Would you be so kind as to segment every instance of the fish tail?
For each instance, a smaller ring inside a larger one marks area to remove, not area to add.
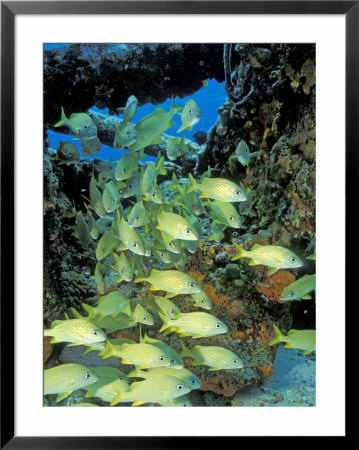
[[[136,368],[130,372],[127,376],[129,378],[142,378],[142,370]]]
[[[145,152],[144,154],[144,150],[142,147],[139,151],[138,158],[140,160],[147,158],[146,157]]]
[[[113,406],[122,401],[125,397],[124,392],[118,391],[116,395],[110,404],[110,406]]]
[[[273,326],[275,334],[275,337],[267,344],[270,345],[270,346],[283,341],[283,335],[275,324]]]
[[[242,258],[246,256],[245,255],[246,251],[234,241],[232,241],[237,250],[237,253],[233,256],[231,260],[237,260]]]
[[[190,187],[188,188],[187,193],[189,193],[197,189],[198,189],[198,183],[197,183],[192,175],[193,174],[189,174]]]
[[[55,124],[54,127],[58,127],[67,125],[67,122],[68,120],[66,116],[62,105],[61,107],[61,117],[60,121]]]
[[[164,315],[160,312],[158,312],[158,314],[160,317],[163,323],[161,328],[160,328],[159,332],[161,332],[165,330],[170,327],[169,319]]]
[[[44,332],[44,336],[53,336],[53,331],[50,330],[52,329],[45,329]]]
[[[90,306],[90,305],[83,303],[82,304],[82,305],[86,312],[88,312],[89,316],[95,315],[93,313],[93,311],[95,308]]]

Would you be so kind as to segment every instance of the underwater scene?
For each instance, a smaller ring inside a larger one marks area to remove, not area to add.
[[[316,405],[316,325],[315,290],[316,241],[315,44],[116,44],[108,44],[44,44],[44,136],[43,193],[44,231],[43,332],[44,406],[94,407],[167,406],[303,407]]]

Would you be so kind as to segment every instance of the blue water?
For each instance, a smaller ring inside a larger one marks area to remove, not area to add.
[[[217,120],[218,116],[218,108],[224,104],[227,98],[225,91],[225,83],[219,83],[214,80],[208,80],[208,85],[204,87],[190,96],[182,98],[176,97],[174,99],[176,106],[184,106],[187,100],[191,98],[197,102],[202,111],[201,119],[193,128],[190,132],[186,130],[184,132],[186,138],[194,140],[193,135],[200,130],[208,132]],[[157,107],[161,107],[167,110],[171,108],[172,99],[168,99],[161,104],[155,105],[149,103],[139,107],[132,121],[135,124],[143,117],[150,113]],[[103,145],[99,153],[93,157],[89,156],[80,157],[89,160],[96,158],[119,160],[128,151],[119,151],[108,146]],[[72,139],[72,136],[59,133],[49,130],[50,148],[57,149],[58,143],[60,139],[64,141]],[[180,113],[174,117],[174,126],[165,132],[176,137],[176,131],[181,125],[181,120]],[[44,44],[44,49],[47,49],[71,45],[69,44]],[[109,114],[108,109],[101,110],[94,106],[91,109],[97,112],[107,115]],[[80,140],[74,140],[73,142],[80,151]],[[69,117],[72,111],[65,111]],[[124,116],[117,116],[122,119]],[[149,156],[148,159],[154,159]],[[126,105],[118,105],[119,107]]]

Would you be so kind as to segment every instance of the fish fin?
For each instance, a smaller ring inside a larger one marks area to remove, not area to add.
[[[70,309],[72,313],[75,318],[81,319],[86,318],[80,314],[75,308],[71,307]]]
[[[64,393],[59,393],[56,399],[56,402],[60,402],[61,401],[71,394],[73,392],[71,391]]]
[[[180,133],[182,131],[186,129],[186,125],[184,124],[182,124],[179,129],[178,129],[176,133]]]
[[[179,340],[181,345],[182,349],[180,353],[181,358],[182,357],[191,356],[190,353],[192,352],[188,349],[187,349],[181,340]]]
[[[167,298],[172,298],[178,295],[177,293],[173,293],[169,292],[164,296]]]
[[[62,341],[54,337],[50,340],[50,342],[51,344],[56,343],[62,342]]]
[[[160,144],[162,143],[161,134],[160,136],[154,139],[150,144],[151,145],[155,145]]]
[[[116,111],[118,115],[124,115],[126,110],[126,107],[118,107],[120,108],[116,108]]]
[[[254,244],[251,248],[251,250],[254,250],[261,247],[261,245],[259,244]]]
[[[216,368],[212,367],[207,370],[211,371],[215,371],[222,370],[220,368]]]
[[[300,298],[306,300],[312,299],[312,297],[308,294],[305,295]]]
[[[275,334],[275,337],[267,344],[270,345],[270,346],[283,341],[283,335],[280,331],[276,325],[273,325],[274,330]]]
[[[237,242],[232,241],[234,245],[237,250],[237,253],[230,259],[233,260],[237,260],[241,258],[245,257],[245,255],[246,251],[240,246],[236,243]],[[251,265],[251,261],[249,264]]]
[[[80,343],[72,343],[68,344],[68,346],[78,346],[83,344]]]
[[[140,370],[137,368],[131,371],[131,372],[127,374],[127,378],[132,378],[139,377],[143,378],[141,376]]]
[[[189,174],[189,178],[188,178],[190,183],[190,187],[188,188],[186,193],[189,193],[193,191],[198,189],[199,187],[198,183],[197,183],[192,175],[193,174]]]
[[[256,261],[252,259],[253,260],[250,260],[248,264],[249,264],[249,266],[259,265]]]
[[[85,396],[86,398],[90,398],[94,397],[90,392],[86,392]]]
[[[82,305],[86,312],[88,312],[89,316],[89,317],[93,317],[95,314],[94,315],[93,311],[95,308],[85,303],[82,303]]]
[[[56,127],[66,126],[66,123],[68,119],[67,118],[64,112],[63,106],[61,106],[61,116],[60,121],[59,121],[53,126]]]
[[[278,271],[280,269],[273,267],[271,267],[268,271],[268,275],[272,275]],[[255,265],[258,263],[252,264],[250,262],[250,265]]]
[[[291,345],[292,344],[287,343],[284,345],[284,348],[296,348]]]
[[[159,332],[161,332],[165,330],[170,327],[169,319],[163,314],[160,312],[158,312],[158,314],[161,319],[163,323],[161,328],[160,328]]]
[[[144,404],[144,402],[137,400],[133,402],[131,406],[136,406]]]
[[[287,336],[290,336],[294,334],[300,330],[291,329],[287,334]]]
[[[303,355],[307,355],[311,353],[313,351],[311,350],[305,350],[304,352],[303,350]]]

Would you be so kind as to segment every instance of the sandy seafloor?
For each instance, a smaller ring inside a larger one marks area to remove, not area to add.
[[[232,401],[232,405],[240,407],[265,406],[276,406],[280,407],[293,406],[301,407],[308,406],[315,406],[316,398],[316,369],[315,352],[305,356],[300,350],[285,348],[281,345],[277,352],[274,364],[274,372],[266,381],[262,386],[246,388],[235,394]]]

